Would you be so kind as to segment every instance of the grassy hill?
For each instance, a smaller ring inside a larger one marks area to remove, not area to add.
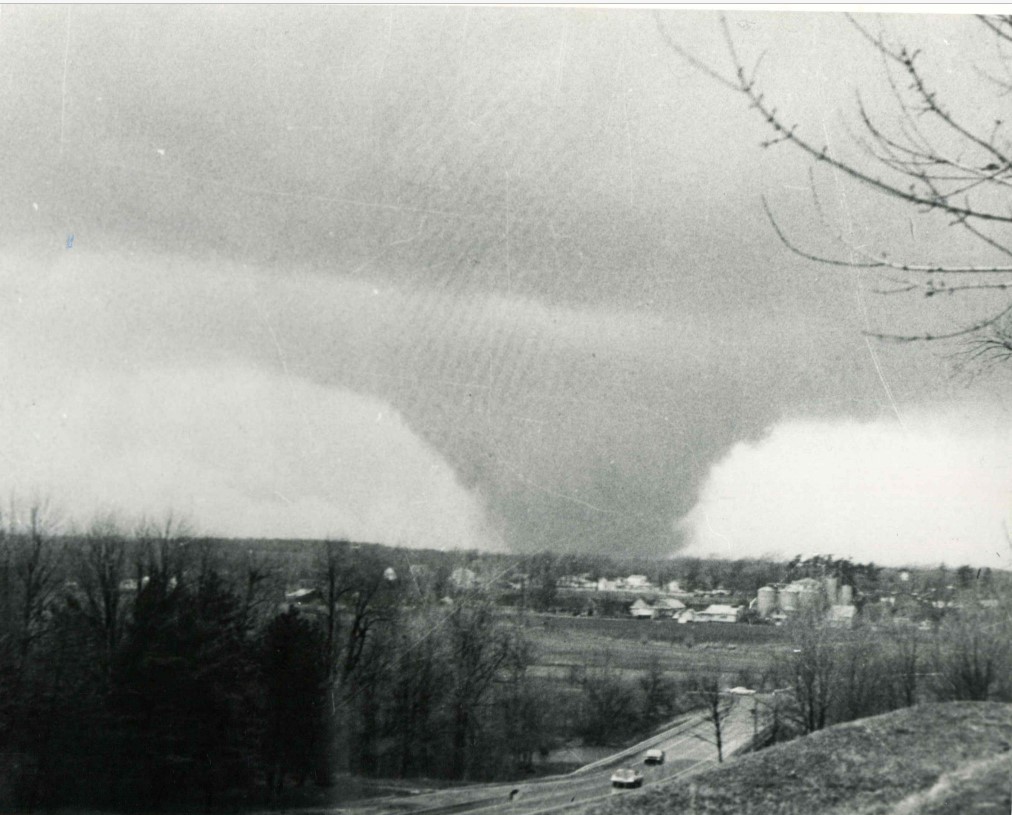
[[[739,815],[956,815],[1008,815],[1012,809],[1010,794],[1012,774],[1012,704],[967,702],[925,705],[845,724],[739,759],[695,777],[693,782],[659,785],[640,794],[617,795],[592,811],[596,815]]]

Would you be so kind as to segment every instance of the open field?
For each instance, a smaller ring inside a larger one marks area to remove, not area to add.
[[[784,630],[767,626],[711,623],[680,625],[672,621],[653,621],[537,616],[531,618],[527,633],[536,646],[534,675],[559,680],[565,680],[574,669],[608,663],[620,673],[632,675],[645,671],[655,662],[667,673],[687,676],[697,667],[718,664],[729,678],[743,671],[756,672],[763,670],[775,652],[789,647]]]
[[[1012,705],[992,702],[961,702],[918,706],[838,726],[742,758],[697,776],[693,784],[675,783],[653,787],[638,795],[624,796],[585,811],[599,815],[656,815],[682,811],[702,815],[745,815],[752,812],[767,815],[911,815],[928,812],[938,815],[962,813],[1009,813],[1009,775],[1012,740]]]
[[[710,642],[719,643],[745,643],[752,644],[788,641],[788,632],[783,627],[734,623],[705,622],[682,624],[669,619],[649,620],[638,620],[630,618],[576,617],[568,616],[539,615],[534,617],[544,629],[574,635],[594,635],[620,639],[647,639],[655,641],[680,642],[687,637],[693,638],[696,643]]]

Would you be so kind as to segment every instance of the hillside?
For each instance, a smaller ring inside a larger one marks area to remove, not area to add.
[[[1007,815],[1010,811],[1010,781],[1012,774],[1012,704],[965,702],[925,705],[845,724],[736,760],[720,768],[696,776],[693,783],[660,785],[640,793],[617,795],[603,805],[590,810],[595,815],[669,815],[676,812],[688,815],[844,815],[956,815],[960,813]]]

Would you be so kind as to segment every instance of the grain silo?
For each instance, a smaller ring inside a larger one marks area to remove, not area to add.
[[[777,592],[776,588],[769,586],[764,586],[758,590],[757,597],[757,609],[760,616],[767,617],[774,613],[777,609]]]
[[[849,585],[845,584],[840,589],[840,594],[838,602],[839,605],[846,605],[848,606],[853,604],[853,587]]]
[[[779,596],[781,609],[785,612],[796,612],[799,607],[799,589],[795,586],[789,586],[779,591]]]
[[[829,605],[836,605],[838,602],[838,579],[833,576],[824,578],[824,587]]]
[[[807,611],[813,610],[819,607],[821,591],[818,586],[805,585],[800,590],[798,596],[798,605],[800,610]]]

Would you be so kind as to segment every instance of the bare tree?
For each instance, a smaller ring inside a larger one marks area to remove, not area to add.
[[[644,723],[652,726],[672,718],[676,710],[677,690],[675,683],[666,673],[659,657],[653,656],[648,663],[646,669],[640,676],[638,682],[642,700],[641,718]]]
[[[838,655],[832,636],[826,624],[818,613],[802,614],[791,623],[793,648],[786,662],[782,667],[783,677],[793,690],[793,715],[803,732],[810,733],[830,725],[829,714],[835,699],[837,687]]]
[[[985,701],[996,698],[1012,667],[1012,611],[1007,600],[967,593],[961,597],[959,603],[946,617],[939,630],[934,658],[938,697],[944,699],[975,701]]]
[[[1012,185],[1012,143],[1003,113],[1005,98],[1012,89],[1012,16],[977,18],[981,47],[977,54],[994,53],[995,71],[964,62],[966,88],[992,88],[993,113],[990,117],[968,110],[964,100],[944,98],[933,82],[923,52],[892,41],[852,15],[847,18],[883,65],[883,73],[895,107],[892,114],[875,113],[859,93],[855,102],[857,125],[848,129],[856,148],[853,155],[831,149],[822,137],[804,132],[763,90],[758,64],[747,69],[725,17],[721,22],[732,71],[715,69],[672,38],[658,15],[659,32],[673,51],[723,86],[745,98],[772,133],[762,147],[788,146],[812,163],[812,191],[816,211],[840,251],[835,255],[805,248],[785,230],[764,198],[763,205],[775,233],[793,253],[831,268],[879,271],[885,282],[880,294],[932,298],[936,303],[942,294],[984,299],[978,316],[962,320],[956,327],[916,333],[867,332],[872,336],[897,341],[967,339],[972,357],[993,363],[1012,360],[1012,209],[1008,206]],[[938,218],[967,237],[985,259],[979,263],[946,263],[931,259],[896,257],[889,247],[867,248],[830,226],[818,197],[814,168],[825,167],[874,194],[898,203],[919,219]]]
[[[580,687],[581,706],[579,729],[587,744],[604,745],[623,740],[634,731],[639,713],[637,688],[624,678],[616,658],[609,650],[596,653],[594,660],[595,664],[572,666],[571,671],[572,681]]]
[[[923,635],[915,625],[892,623],[886,630],[886,639],[889,644],[889,664],[891,668],[891,681],[889,686],[894,697],[893,702],[894,706],[912,706],[917,703],[920,689],[920,676],[925,661],[923,639]]]
[[[53,535],[56,528],[55,516],[49,501],[37,499],[26,505],[19,504],[12,496],[6,517],[0,517],[0,589],[3,593],[0,624],[0,753],[12,748],[14,752],[33,756],[35,767],[27,769],[23,776],[25,803],[29,810],[38,803],[40,780],[48,770],[52,730],[48,716],[62,681],[63,660],[49,660],[52,651],[61,651],[67,640],[58,636],[60,627],[55,623],[57,594],[62,576],[64,547]],[[37,730],[40,717],[46,723]]]
[[[83,614],[100,642],[104,661],[103,669],[107,673],[111,668],[113,655],[122,635],[125,613],[121,583],[126,578],[127,558],[127,543],[113,515],[105,515],[95,519],[88,530],[83,541],[75,552],[76,572],[83,598]]]
[[[52,536],[57,524],[51,504],[45,500],[36,500],[24,510],[20,510],[12,500],[5,538],[10,550],[10,589],[13,603],[16,649],[16,658],[20,664],[27,660],[33,644],[44,634],[49,616],[49,605],[58,587],[63,548]]]
[[[193,530],[189,522],[168,511],[159,522],[145,517],[137,525],[134,533],[137,543],[135,566],[138,592],[150,583],[152,591],[167,593],[181,585],[191,561],[191,543],[193,539]]]
[[[468,773],[468,756],[480,722],[480,710],[491,700],[494,683],[504,671],[514,665],[525,661],[519,650],[521,646],[514,632],[499,624],[492,602],[472,600],[468,605],[456,605],[449,615],[447,630],[453,667],[452,685],[450,690],[451,732],[450,772],[452,778],[466,778]]]
[[[734,699],[722,686],[722,673],[720,663],[716,662],[704,668],[698,670],[690,677],[687,694],[705,710],[705,714],[713,729],[712,743],[716,746],[718,762],[723,762],[724,723],[733,708]]]
[[[841,635],[836,647],[836,677],[832,723],[839,723],[877,714],[892,708],[892,660],[883,645],[881,637],[866,627],[860,626]]]

